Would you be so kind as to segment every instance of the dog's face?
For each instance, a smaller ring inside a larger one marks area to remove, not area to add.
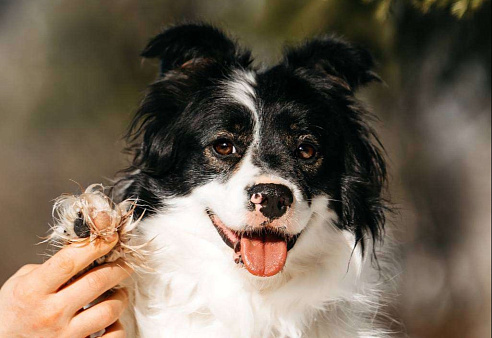
[[[377,78],[371,73],[372,59],[366,52],[340,41],[331,39],[315,40],[299,48],[290,50],[280,65],[260,71],[252,67],[250,53],[239,51],[235,44],[213,27],[200,25],[187,25],[171,28],[153,39],[143,53],[144,57],[159,57],[162,61],[160,78],[151,86],[134,122],[139,140],[133,169],[137,169],[127,193],[152,207],[165,209],[172,198],[192,196],[210,219],[210,225],[231,249],[236,263],[242,263],[251,274],[264,277],[273,276],[283,269],[289,250],[293,248],[314,215],[336,214],[336,227],[353,232],[358,242],[367,233],[376,239],[383,221],[380,193],[386,171],[378,149],[371,143],[372,131],[363,123],[364,110],[353,96],[355,88]]]

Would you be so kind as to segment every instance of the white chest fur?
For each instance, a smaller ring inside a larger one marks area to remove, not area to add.
[[[140,337],[359,337],[381,337],[381,334],[371,333],[370,325],[366,319],[368,307],[374,300],[361,285],[360,273],[361,263],[357,252],[352,255],[353,240],[348,233],[340,231],[330,224],[333,215],[314,216],[294,247],[289,253],[284,271],[273,277],[259,278],[251,275],[233,261],[232,250],[223,243],[203,209],[188,205],[187,212],[160,214],[146,220],[142,226],[144,239],[153,239],[151,246],[154,251],[148,262],[155,272],[141,274],[135,277],[134,292],[134,312],[137,329]]]

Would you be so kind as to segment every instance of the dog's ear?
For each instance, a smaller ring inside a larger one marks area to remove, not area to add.
[[[366,49],[346,42],[340,39],[328,37],[311,40],[297,47],[287,49],[284,57],[283,64],[292,69],[302,68],[317,71],[329,76],[334,76],[344,81],[344,86],[353,91],[359,87],[373,81],[381,81],[379,77],[372,71],[375,64],[372,56]]]
[[[361,245],[363,254],[367,241],[375,242],[381,239],[384,231],[385,217],[385,211],[391,211],[382,194],[386,184],[387,172],[384,156],[384,150],[374,130],[364,122],[363,115],[367,114],[361,106],[359,110],[355,106],[348,114],[347,130],[344,142],[345,146],[345,169],[340,181],[341,216],[340,220],[342,228],[352,230],[355,234],[357,243]]]
[[[213,26],[205,24],[188,24],[171,27],[167,29],[152,39],[140,55],[146,58],[159,58],[161,62],[160,74],[163,75],[170,70],[181,69],[191,70],[195,67],[200,67],[212,63],[219,63],[225,65],[237,64],[243,67],[247,67],[251,62],[249,52],[238,50],[237,45],[221,31]]]

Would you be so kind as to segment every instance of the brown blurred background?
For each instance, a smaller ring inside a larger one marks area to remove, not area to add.
[[[410,337],[490,337],[491,235],[491,19],[490,0],[415,0],[411,2],[386,0],[226,0],[204,1],[193,0],[115,1],[76,0],[34,1],[0,0],[0,223],[3,239],[0,246],[0,285],[23,264],[42,261],[46,246],[35,244],[47,233],[53,199],[64,192],[76,192],[78,188],[72,179],[85,186],[91,183],[104,183],[129,162],[121,151],[125,144],[121,139],[147,84],[155,78],[157,63],[140,60],[138,55],[148,39],[168,24],[186,20],[206,20],[226,28],[253,50],[257,58],[269,64],[278,60],[283,43],[298,41],[317,34],[334,33],[365,45],[373,51],[380,64],[379,71],[386,84],[364,90],[361,94],[381,120],[376,126],[388,151],[391,175],[390,192],[399,213],[392,217],[390,225],[396,229],[401,268],[396,277],[398,295],[395,301],[395,315],[400,317]]]

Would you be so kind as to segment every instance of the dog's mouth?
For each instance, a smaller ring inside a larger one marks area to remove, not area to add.
[[[281,271],[285,264],[288,251],[293,248],[300,234],[290,235],[281,231],[266,227],[257,230],[247,231],[235,231],[227,227],[211,210],[207,209],[207,213],[222,239],[226,244],[234,250],[234,261],[238,264],[243,264],[250,273],[256,276],[265,277],[270,277],[275,275]]]

